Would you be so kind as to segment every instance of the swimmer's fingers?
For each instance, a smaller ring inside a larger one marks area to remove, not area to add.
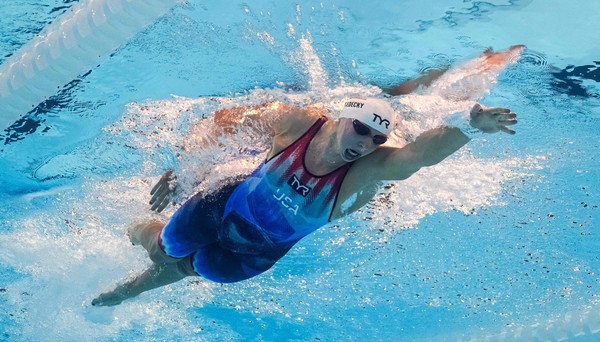
[[[498,129],[508,134],[514,135],[516,132],[513,130],[507,127],[508,126],[516,125],[517,124],[517,120],[516,119],[517,115],[514,113],[509,111],[509,113],[495,114],[496,120],[498,121],[499,125]]]
[[[163,183],[162,179],[155,184],[150,193],[150,195],[153,195],[164,186],[164,181]]]
[[[510,129],[505,126],[500,125],[500,130],[508,134],[513,135],[516,133],[514,130]]]
[[[505,120],[499,120],[499,122],[501,125],[508,126],[517,124],[519,122],[515,119],[509,119]]]
[[[152,196],[149,203],[151,206],[150,210],[155,210],[158,212],[160,212],[168,205],[171,194],[175,188],[175,184],[171,184],[177,179],[174,175],[172,170],[169,170],[162,175],[160,179],[150,192]]]
[[[152,198],[150,202],[151,206],[150,210],[158,210],[162,206],[164,210],[164,206],[161,205],[166,201],[168,204],[169,196],[169,192],[167,191],[163,191],[154,195]]]
[[[151,191],[150,195],[154,195],[155,192],[161,190],[164,186],[168,186],[169,182],[177,178],[173,175],[173,170],[167,170],[161,177]]]
[[[176,189],[168,186],[168,185],[160,188],[155,194],[150,201],[151,207],[150,209],[154,211],[160,212],[170,203],[172,195]]]
[[[496,118],[496,120],[500,121],[505,120],[514,119],[518,116],[513,112],[510,112],[506,113],[496,113],[492,115]]]
[[[168,194],[169,190],[168,183],[162,180],[160,180],[155,186],[152,190],[151,193],[152,196],[150,200],[149,204],[155,204],[156,202],[160,203],[164,197]]]
[[[170,196],[166,196],[160,203],[156,209],[156,211],[160,213],[161,212],[165,209],[170,202]]]
[[[490,108],[486,108],[486,111],[494,115],[501,114],[506,114],[511,113],[511,110],[509,108],[499,107],[494,107]]]
[[[495,117],[498,123],[502,125],[515,125],[517,122],[516,117],[518,116],[514,113],[511,112],[507,114],[495,114]]]
[[[494,133],[501,131],[511,135],[516,133],[515,131],[507,127],[508,126],[516,125],[517,121],[516,119],[517,115],[508,108],[501,107],[485,108],[477,103],[472,109],[470,115],[471,119],[470,124],[475,128],[487,133]]]

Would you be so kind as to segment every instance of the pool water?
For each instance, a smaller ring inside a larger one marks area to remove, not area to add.
[[[367,6],[358,1],[324,1],[309,4],[275,1],[240,2],[184,1],[93,68],[0,134],[0,340],[16,341],[211,340],[359,340],[367,338],[398,341],[511,340],[594,341],[600,339],[600,236],[600,181],[598,155],[600,140],[600,48],[595,43],[600,21],[600,3],[587,0],[573,4],[557,0],[431,1],[427,3],[383,1]],[[210,117],[220,108],[278,100],[300,105],[316,103],[335,111],[343,97],[378,94],[381,86],[388,86],[450,64],[456,66],[449,72],[461,80],[452,100],[442,96],[450,83],[391,101],[402,121],[393,144],[400,146],[427,129],[441,125],[446,115],[469,108],[475,100],[487,106],[508,106],[520,116],[516,135],[496,134],[475,139],[449,159],[402,182],[386,184],[375,201],[361,211],[309,235],[267,273],[241,283],[221,285],[195,278],[150,292],[110,309],[90,307],[91,299],[147,266],[145,251],[130,245],[124,232],[133,221],[150,218],[167,220],[175,206],[158,215],[148,211],[149,190],[164,170],[175,168],[185,194],[215,189],[226,177],[251,170],[262,160],[269,141],[244,130],[205,145],[198,142],[210,138]],[[0,64],[76,1],[37,0],[0,3]],[[527,45],[519,60],[500,73],[472,79],[465,64],[490,46],[499,51],[515,44]]]

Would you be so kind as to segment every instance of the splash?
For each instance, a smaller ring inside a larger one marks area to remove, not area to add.
[[[502,167],[497,160],[485,159],[478,159],[465,152],[457,158],[445,161],[435,166],[421,170],[410,178],[383,191],[381,196],[392,196],[393,200],[392,211],[396,213],[394,218],[398,223],[398,228],[416,226],[423,217],[437,212],[458,211],[466,215],[476,215],[478,210],[488,207],[505,205],[508,203],[499,197],[504,188],[504,184],[533,178],[535,171],[542,168],[541,162],[544,158],[532,156],[524,160],[517,158],[510,158],[502,161]]]
[[[23,198],[17,206],[28,205],[37,212],[27,217],[11,219],[7,223],[18,230],[0,236],[3,251],[0,255],[0,262],[11,267],[19,275],[18,279],[6,285],[6,299],[10,306],[10,314],[21,331],[11,333],[26,340],[77,340],[91,335],[103,339],[115,338],[120,331],[125,331],[135,325],[143,326],[151,332],[169,325],[174,329],[181,329],[183,320],[162,321],[163,313],[174,318],[182,314],[177,308],[160,301],[155,303],[147,302],[124,306],[102,312],[89,307],[89,303],[95,294],[116,283],[117,279],[128,275],[146,266],[147,257],[142,250],[133,248],[125,238],[125,230],[129,220],[144,218],[127,212],[145,213],[148,182],[138,178],[107,180],[96,179],[88,181],[81,190],[71,189],[42,198]],[[179,293],[178,300],[186,305],[199,305],[199,301],[211,298],[210,289],[200,286],[189,291],[186,281],[156,293]],[[44,200],[49,200],[52,205],[43,209]]]
[[[310,36],[308,38],[304,38],[300,39],[300,46],[298,55],[300,56],[303,62],[307,66],[307,70],[309,78],[309,89],[315,93],[320,91],[327,90],[326,86],[328,81],[326,74],[321,64],[320,60],[314,51],[311,43]]]

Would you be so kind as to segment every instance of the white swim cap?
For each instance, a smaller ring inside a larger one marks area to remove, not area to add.
[[[340,113],[340,118],[347,118],[356,119],[368,126],[387,135],[389,135],[395,127],[395,112],[387,101],[374,98],[353,98],[345,101],[344,106]]]

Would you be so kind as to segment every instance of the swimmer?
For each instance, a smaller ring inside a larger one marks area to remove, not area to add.
[[[131,243],[145,247],[153,264],[141,274],[94,299],[91,304],[99,306],[112,306],[149,290],[176,282],[189,276],[199,276],[218,283],[230,283],[245,280],[267,271],[301,239],[317,229],[354,212],[371,201],[378,191],[382,181],[402,181],[422,168],[438,164],[470,141],[469,131],[516,133],[509,127],[516,124],[516,114],[505,108],[486,108],[479,104],[471,108],[463,124],[451,124],[424,132],[412,142],[400,148],[384,145],[395,126],[396,114],[386,99],[382,98],[357,98],[345,100],[337,121],[330,119],[326,109],[314,107],[299,108],[276,102],[257,106],[218,110],[214,117],[215,123],[226,129],[237,123],[267,128],[272,137],[272,146],[264,162],[250,175],[231,182],[216,193],[194,195],[178,209],[167,223],[152,221],[133,225],[128,232]],[[169,202],[170,183],[174,176],[168,171],[152,190],[151,210],[162,211]],[[389,95],[402,95],[429,84],[444,72],[426,74],[416,81],[406,82],[387,91]],[[515,46],[506,51],[495,53],[486,50],[490,65],[505,63],[509,52],[518,54],[523,47]]]

